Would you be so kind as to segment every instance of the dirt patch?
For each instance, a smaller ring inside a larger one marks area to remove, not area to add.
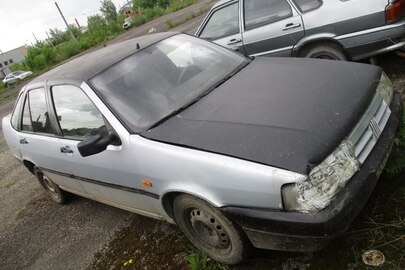
[[[151,270],[172,269],[174,270],[187,269],[187,265],[186,260],[187,252],[190,248],[190,243],[182,233],[178,227],[167,223],[135,215],[134,219],[129,226],[119,231],[115,234],[114,239],[110,244],[101,251],[96,254],[94,262],[87,270],[116,269],[146,269]]]

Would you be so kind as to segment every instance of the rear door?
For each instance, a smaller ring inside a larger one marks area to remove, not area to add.
[[[254,56],[264,55],[267,56],[290,56],[294,45],[305,35],[302,19],[300,15],[290,4],[289,0],[243,0],[242,8],[243,28],[242,36],[245,50],[247,55]]]
[[[21,131],[19,134],[20,151],[23,159],[31,162],[38,167],[51,179],[56,183],[60,184],[71,181],[70,177],[74,172],[73,168],[71,164],[72,159],[72,155],[62,154],[59,139],[51,123],[49,107],[47,100],[47,95],[44,88],[37,88],[28,91],[25,98],[21,122]]]
[[[212,10],[210,12],[206,19],[198,31],[196,35],[202,38],[213,41],[218,44],[228,48],[232,50],[238,51],[242,49],[242,38],[240,30],[239,17],[239,1],[231,1]]]

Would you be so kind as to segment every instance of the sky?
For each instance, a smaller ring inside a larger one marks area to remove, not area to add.
[[[51,28],[57,28],[64,31],[66,27],[55,5],[55,0],[0,0],[0,49],[3,53],[21,46],[35,44],[34,34],[38,40],[43,40],[47,37],[46,32]],[[85,26],[87,23],[87,17],[99,13],[100,5],[100,0],[56,0],[66,19],[69,24],[75,23],[75,18],[78,20],[80,25]],[[127,0],[112,0],[116,6],[117,10],[127,2]]]

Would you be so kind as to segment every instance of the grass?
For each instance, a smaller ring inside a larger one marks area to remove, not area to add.
[[[185,23],[188,21],[193,19],[203,14],[208,11],[209,11],[210,8],[205,8],[207,9],[201,9],[197,11],[194,12],[188,16],[179,21],[174,21],[168,20],[166,22],[166,30],[169,30]]]
[[[139,15],[134,16],[132,20],[132,26],[138,26],[146,23],[152,20],[167,14],[172,13],[179,10],[191,5],[197,2],[197,0],[175,0],[171,2],[171,3],[167,8],[163,8],[159,6],[155,6],[155,7],[143,10],[143,13]],[[185,22],[188,20],[184,21]]]
[[[198,250],[193,250],[191,251],[190,251],[187,257],[188,264],[190,270],[227,270],[230,268],[229,267],[223,264],[217,262],[212,259],[200,251]]]

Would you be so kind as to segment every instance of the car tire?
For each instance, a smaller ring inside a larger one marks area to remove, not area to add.
[[[299,54],[300,57],[313,58],[321,59],[334,60],[345,61],[348,59],[347,58],[343,51],[338,45],[331,43],[320,43],[307,47],[303,48]]]
[[[194,245],[213,259],[219,262],[232,265],[240,263],[248,257],[251,245],[245,234],[239,226],[227,218],[221,211],[202,200],[186,194],[176,197],[173,206],[175,220],[184,233]]]
[[[70,194],[60,189],[58,185],[57,185],[46,175],[40,170],[36,168],[34,172],[39,182],[49,196],[52,200],[59,204],[66,204],[69,198]]]

